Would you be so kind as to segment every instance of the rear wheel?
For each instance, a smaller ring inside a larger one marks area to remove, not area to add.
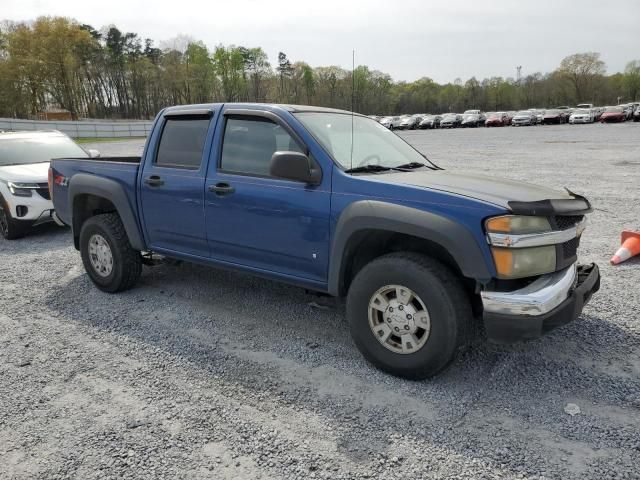
[[[22,222],[13,219],[9,208],[2,197],[0,197],[0,233],[3,237],[8,240],[18,239],[24,236],[26,232],[26,227],[20,223]]]
[[[112,293],[129,289],[137,282],[142,270],[142,259],[140,253],[131,247],[125,230],[119,216],[115,213],[108,213],[92,217],[83,224],[80,235],[80,248],[83,264],[93,283],[101,290]]]
[[[456,276],[446,267],[429,257],[412,253],[392,253],[379,258],[366,265],[354,278],[347,297],[347,314],[353,339],[365,358],[379,368],[394,375],[416,379],[426,378],[437,374],[452,362],[458,349],[468,342],[472,317],[469,300]]]

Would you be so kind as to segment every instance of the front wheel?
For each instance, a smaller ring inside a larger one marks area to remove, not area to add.
[[[380,257],[367,265],[357,274],[350,287],[347,299],[347,315],[353,340],[365,358],[380,369],[397,376],[415,379],[427,378],[440,372],[452,362],[458,349],[467,343],[471,327],[472,315],[469,301],[457,277],[445,266],[427,256],[411,253],[394,253]]]
[[[108,213],[94,216],[89,219],[83,224],[80,235],[80,250],[83,263],[86,270],[94,284],[101,290],[112,293],[129,289],[137,282],[142,270],[142,259],[140,253],[132,248],[123,225],[117,213]]]

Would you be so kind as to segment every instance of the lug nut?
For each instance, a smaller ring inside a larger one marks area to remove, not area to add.
[[[393,312],[393,307],[389,307],[388,310],[389,312]]]
[[[407,314],[406,317],[409,321],[410,320],[412,319],[412,315],[411,314]]]
[[[397,332],[399,332],[399,328],[397,327],[396,327],[393,329]]]
[[[399,305],[398,309],[399,307],[399,310],[403,311],[402,310],[404,309],[403,305]]]
[[[404,328],[405,330],[409,330],[411,328],[407,325],[405,325]]]

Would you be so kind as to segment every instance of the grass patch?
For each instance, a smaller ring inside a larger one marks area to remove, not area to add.
[[[85,138],[77,138],[73,140],[79,144],[94,143],[111,142],[118,141],[135,140],[144,139],[147,137],[89,137]]]

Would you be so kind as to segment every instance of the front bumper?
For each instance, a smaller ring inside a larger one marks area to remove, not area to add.
[[[590,299],[593,293],[598,292],[600,285],[600,276],[597,264],[575,266],[575,264],[562,271],[542,276],[526,287],[513,292],[496,292],[486,291],[481,293],[484,311],[483,316],[486,333],[489,340],[498,343],[510,343],[537,338],[556,327],[569,323],[579,316],[584,306]]]
[[[15,220],[36,223],[41,223],[46,222],[54,208],[52,201],[44,198],[38,194],[34,192],[31,197],[4,196],[12,216]],[[26,209],[26,213],[22,212]]]

